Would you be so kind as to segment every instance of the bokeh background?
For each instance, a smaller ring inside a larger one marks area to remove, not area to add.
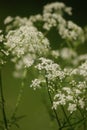
[[[47,4],[48,3],[58,1],[63,2],[67,5],[71,6],[73,9],[73,20],[77,22],[77,23],[82,25],[86,25],[87,21],[87,0],[0,0],[0,24],[2,23],[4,18],[9,15],[14,16],[20,15],[21,16],[29,16],[30,14],[34,14],[38,13],[42,11],[43,5]]]
[[[56,123],[51,117],[50,119],[50,110],[48,110],[48,109],[50,105],[49,101],[47,101],[48,96],[45,91],[46,90],[36,91],[36,92],[29,88],[28,79],[27,77],[27,83],[24,89],[24,91],[21,103],[18,110],[17,115],[19,116],[26,115],[24,116],[26,117],[19,121],[19,128],[17,128],[14,126],[13,125],[12,130],[18,130],[16,129],[23,130],[57,130]],[[41,12],[44,5],[51,2],[55,2],[55,0],[30,0],[29,1],[23,0],[0,0],[0,28],[3,28],[3,20],[8,16],[15,16],[28,17],[33,14],[36,14]],[[21,81],[17,79],[14,79],[12,75],[13,69],[14,69],[12,64],[11,63],[7,63],[5,67],[3,68],[2,75],[4,91],[4,93],[6,101],[6,112],[9,119],[13,111],[16,101],[19,90],[21,83]],[[84,27],[87,23],[87,0],[56,0],[57,1],[63,2],[67,5],[72,7],[73,9],[73,15],[70,19],[77,23],[79,25]],[[1,112],[0,111],[0,121],[2,117]],[[32,77],[32,75],[29,76]]]

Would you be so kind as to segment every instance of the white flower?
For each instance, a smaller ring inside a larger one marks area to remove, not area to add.
[[[79,90],[80,88],[81,92],[83,89],[83,91],[87,89],[87,86],[86,81],[80,82],[82,81],[79,81],[77,86]]]
[[[60,25],[64,27],[66,23],[66,22],[63,17],[59,14],[53,13],[55,14],[45,13],[43,15],[43,19],[44,25],[43,23],[43,28],[49,31],[52,27],[60,28],[59,27]]]
[[[0,34],[0,41],[1,43],[4,39],[3,34]]]
[[[85,105],[84,99],[82,100],[81,98],[78,103],[79,103],[79,106],[83,109]]]
[[[83,43],[84,41],[83,31],[82,28],[77,25],[73,22],[71,21],[67,21],[65,25],[63,24],[64,25],[60,24],[59,27],[59,34],[60,34],[62,38],[67,40],[67,39],[71,41],[76,41],[77,40]]]
[[[86,78],[87,78],[87,59],[86,61],[76,68],[74,69],[73,70],[70,75],[77,75],[82,76]]]
[[[52,109],[55,109],[56,110],[59,104],[59,102],[57,101],[55,102],[54,100],[53,104]]]
[[[69,95],[71,93],[71,89],[68,87],[64,87],[63,90],[67,92]]]
[[[64,48],[60,50],[60,57],[64,59],[71,59],[72,57],[76,57],[76,52],[74,50],[67,48],[64,47]]]
[[[41,88],[41,83],[44,83],[44,80],[40,79],[36,79],[32,80],[32,82],[30,86],[32,88],[35,90],[39,88]]]
[[[45,77],[47,77],[49,81],[54,80],[58,78],[61,80],[65,77],[65,75],[63,71],[61,70],[60,66],[52,61],[52,60],[41,57],[39,60],[40,60],[40,63],[36,65],[36,67],[34,68],[36,68],[40,71],[45,70],[46,74],[45,72]]]
[[[84,109],[86,105],[87,97],[86,93],[87,91],[87,82],[83,80],[85,80],[85,76],[87,76],[82,74],[81,76],[82,76],[81,78],[83,79],[79,79],[82,81],[78,81],[77,79],[80,75],[81,71],[80,73],[81,70],[80,70],[82,66],[83,66],[85,65],[81,65],[81,66],[75,69],[73,69],[67,73],[67,69],[63,71],[66,73],[65,84],[68,86],[66,87],[65,87],[63,82],[60,82],[61,86],[62,86],[61,88],[57,88],[57,91],[54,97],[53,107],[57,109],[57,107],[61,105],[65,106],[66,105],[68,111],[70,111],[70,113],[71,113],[78,110],[78,106],[80,109]],[[87,72],[86,70],[85,74]],[[85,62],[84,64],[86,64]]]
[[[66,98],[67,101],[73,101],[74,99],[72,95],[67,95]]]
[[[2,31],[0,28],[0,33],[1,35]]]
[[[13,18],[10,16],[9,16],[4,20],[4,24],[8,24],[13,21]]]
[[[55,13],[59,13],[62,14],[63,12],[63,11],[69,14],[71,14],[71,8],[70,7],[66,7],[64,3],[60,2],[53,2],[55,3],[48,4],[45,6],[44,7],[44,11],[42,12],[47,13],[52,13],[54,10]]]
[[[87,59],[87,54],[81,54],[83,55],[79,55],[78,58],[79,62],[84,61],[86,61]]]
[[[80,66],[79,66],[78,70],[80,75],[85,76],[83,77],[87,77],[87,61],[86,61]]]
[[[32,23],[36,22],[41,21],[43,20],[42,15],[38,14],[37,15],[31,16],[30,15],[29,21],[33,22]]]
[[[60,105],[65,105],[66,103],[66,96],[60,92],[54,96],[53,108],[58,109],[56,108]]]
[[[72,112],[76,111],[77,107],[76,109],[76,104],[69,103],[68,110],[68,112],[69,110],[71,114]]]
[[[37,30],[34,26],[30,26],[24,25],[26,26],[22,26],[15,30],[13,30],[9,31],[7,35],[6,36],[6,42],[4,44],[8,49],[9,53],[12,54],[13,57],[12,60],[16,65],[16,66],[17,71],[19,67],[21,69],[28,68],[34,63],[34,62],[37,58],[38,57],[47,55],[48,52],[50,48],[49,46],[49,42],[47,38],[45,38],[43,34]]]
[[[56,60],[59,56],[60,55],[58,50],[52,50],[51,53],[51,54]]]
[[[30,27],[26,26],[22,26],[18,29],[13,31],[9,31],[9,32],[6,37],[7,42],[5,44],[8,48],[11,52],[12,50],[12,54],[17,56],[20,57],[25,53],[27,52],[32,53],[39,53],[37,54],[41,53],[39,54],[44,53],[46,53],[47,50],[48,52],[49,45],[49,41],[45,38],[44,37],[42,33],[37,31],[38,30],[34,27],[32,26]],[[45,48],[45,52],[44,51]]]

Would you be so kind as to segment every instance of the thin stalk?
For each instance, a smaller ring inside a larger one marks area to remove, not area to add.
[[[55,109],[54,108],[52,109],[55,115],[56,119],[59,129],[60,130],[61,130],[61,124],[59,118]],[[48,79],[46,78],[47,90],[48,94],[51,104],[52,105],[53,105],[53,101],[52,100],[51,95],[48,88]]]
[[[11,117],[11,119],[15,117],[16,114],[19,107],[19,105],[21,101],[22,96],[24,88],[24,83],[23,81],[20,87],[20,90],[18,95],[17,100],[14,111]]]
[[[79,107],[77,107],[82,117],[85,118],[85,116],[81,111]],[[84,119],[83,125],[83,129],[86,130],[86,121]]]
[[[2,82],[1,69],[0,71],[0,92],[2,105],[2,112],[4,124],[5,130],[8,130],[7,117],[6,116],[5,107],[5,103],[3,91]]]
[[[86,122],[87,120],[84,120],[83,127],[84,130],[86,130]],[[85,119],[86,115],[85,113],[86,113],[85,109],[87,108],[84,108],[84,117]]]
[[[86,121],[84,121],[83,125],[83,129],[86,130]]]
[[[65,121],[63,124],[62,128],[65,127],[65,126],[67,122]],[[72,115],[72,113],[67,117],[68,121]],[[72,125],[72,124],[71,123],[71,125]]]
[[[73,129],[70,121],[69,118],[68,118],[63,106],[61,105],[62,110],[67,121],[71,129]]]
[[[71,123],[70,123],[70,120],[69,120],[70,116],[68,117],[63,106],[61,105],[62,110],[67,121],[67,122],[64,123],[63,125],[62,128],[64,128],[65,125],[65,123],[67,123],[68,122],[69,126],[72,128]],[[55,87],[55,91],[57,92]],[[56,86],[55,86],[56,87]]]
[[[9,121],[8,129],[9,128],[10,129],[11,128],[14,123],[15,125],[15,121],[17,120],[14,120],[16,116],[19,106],[19,105],[21,101],[24,88],[24,81],[22,81],[19,92],[17,98],[16,104],[13,112]]]
[[[73,126],[74,126],[80,123],[86,119],[82,119],[76,122],[71,124]],[[61,127],[64,128],[69,127],[69,125],[65,125],[67,126]]]
[[[86,130],[86,122],[87,120],[84,120],[83,127],[84,130]],[[87,108],[84,108],[84,119],[86,116],[85,112],[86,114],[85,109]]]

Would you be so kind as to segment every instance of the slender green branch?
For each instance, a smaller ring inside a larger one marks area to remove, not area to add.
[[[3,91],[2,83],[1,70],[0,71],[0,92],[2,105],[2,112],[4,124],[5,130],[8,130],[7,117],[6,116],[5,107],[5,103]]]
[[[52,109],[55,115],[56,119],[59,129],[60,130],[61,130],[61,124],[59,118],[55,109],[54,108]],[[48,83],[48,79],[46,78],[47,90],[48,94],[51,104],[52,106],[53,104],[53,103],[50,92],[49,93]]]
[[[84,130],[85,130],[87,125],[86,122],[87,120],[84,120],[83,126],[84,124]],[[84,108],[84,115],[85,113],[84,118],[86,117],[85,110],[87,108]]]
[[[81,110],[78,105],[77,107],[83,119],[84,118],[85,118],[84,112],[83,114]],[[86,121],[84,119],[83,125],[83,129],[85,130],[86,128]]]
[[[20,92],[19,92],[16,104],[14,111],[12,115],[12,118],[15,116],[17,111],[22,97],[24,87],[24,83],[23,81],[20,88]]]
[[[67,116],[67,115],[63,106],[61,105],[62,110],[67,121],[71,129],[73,130],[71,123],[68,117]]]
[[[85,122],[83,121],[87,119],[85,118],[82,119],[76,122],[71,124],[73,126],[74,126],[82,122]],[[61,128],[65,128],[70,126],[68,125],[63,126],[65,127],[61,127]]]
[[[20,91],[18,95],[17,100],[14,111],[11,117],[11,119],[9,125],[9,129],[11,127],[14,122],[13,120],[14,120],[18,110],[19,106],[19,105],[21,101],[22,96],[24,87],[24,82],[22,80],[22,83],[20,87]]]
[[[62,127],[63,128],[68,121],[69,126],[72,128],[69,118],[70,118],[70,116],[68,117],[63,106],[61,105],[62,110],[67,121],[66,123],[65,121]],[[55,87],[55,91],[57,92],[56,88],[56,84]]]

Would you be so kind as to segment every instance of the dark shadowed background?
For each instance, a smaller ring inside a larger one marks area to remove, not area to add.
[[[75,21],[79,24],[84,25],[86,25],[87,21],[87,0],[0,0],[0,22],[2,22],[5,17],[9,15],[14,16],[20,15],[21,16],[29,16],[31,14],[35,14],[41,12],[43,5],[47,4],[48,3],[58,1],[63,2],[67,5],[71,6],[73,9],[73,15],[74,13],[73,17],[74,21]]]

